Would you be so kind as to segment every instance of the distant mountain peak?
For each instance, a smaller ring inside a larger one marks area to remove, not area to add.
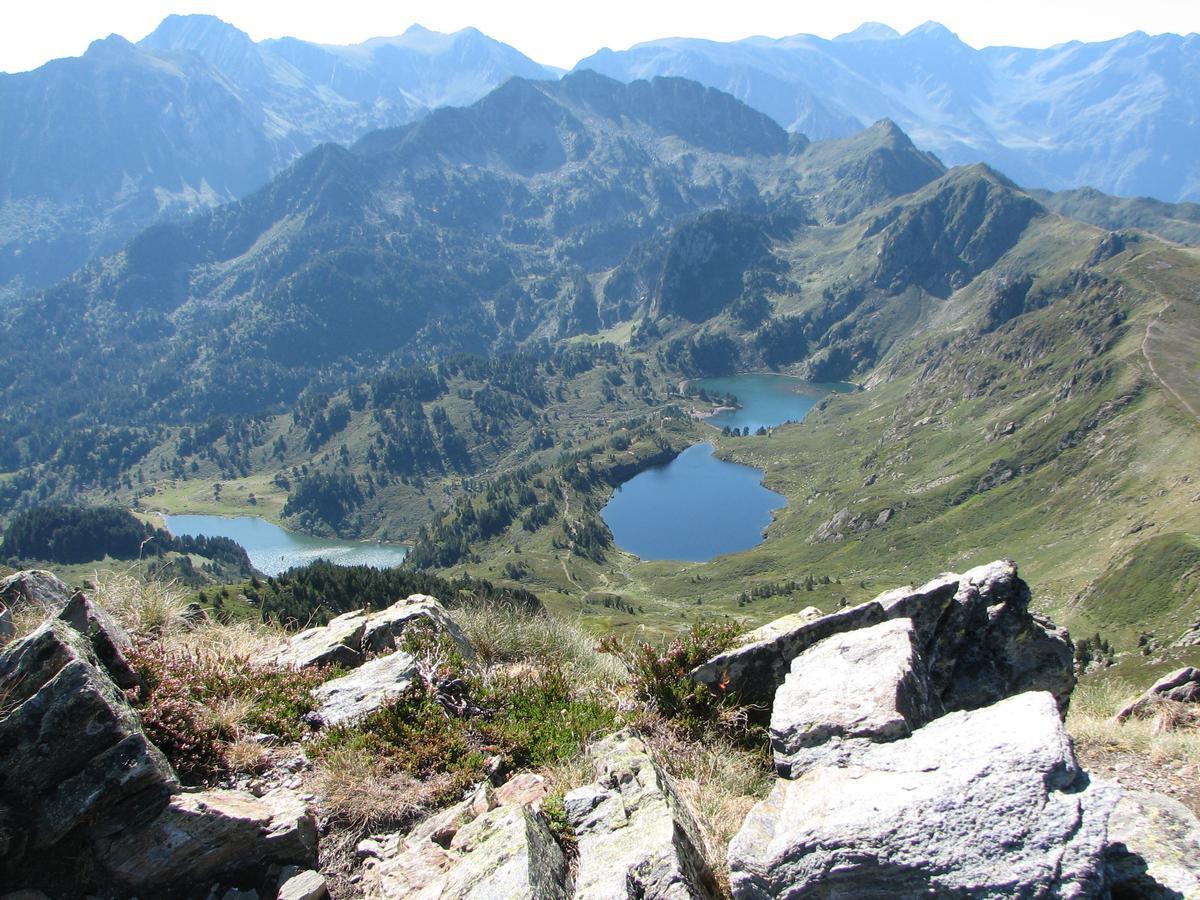
[[[900,33],[888,25],[877,22],[865,22],[854,30],[837,36],[834,40],[846,42],[895,40],[901,37]]]
[[[121,35],[111,34],[106,38],[94,40],[84,53],[85,57],[94,59],[99,58],[117,58],[126,56],[134,49],[134,45]]]
[[[227,46],[232,43],[249,45],[254,43],[249,35],[232,25],[210,14],[173,14],[166,17],[152,33],[140,41],[140,45],[154,49],[181,49],[198,51],[218,45]]]
[[[931,39],[959,41],[958,36],[940,23],[930,20],[914,28],[905,34],[904,38],[926,38]]]

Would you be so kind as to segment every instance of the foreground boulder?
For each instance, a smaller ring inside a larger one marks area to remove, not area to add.
[[[743,643],[696,668],[691,674],[695,681],[731,692],[746,701],[771,702],[796,657],[824,638],[895,619],[911,619],[929,676],[931,693],[946,711],[977,708],[1029,689],[1052,692],[1064,713],[1074,686],[1073,647],[1066,632],[1029,613],[1030,592],[1012,561],[1002,560],[960,574],[946,574],[918,588],[907,587],[890,591],[867,603],[784,629],[769,626],[747,636]]]
[[[69,836],[75,848],[124,828],[134,828],[158,816],[179,784],[167,760],[142,732],[138,716],[101,666],[87,640],[63,621],[51,619],[26,637],[9,645],[0,655],[0,760],[0,806],[19,820],[1,823],[0,862],[11,870],[23,855],[50,851]]]
[[[1183,804],[1163,794],[1125,791],[1109,821],[1109,880],[1115,895],[1159,900],[1200,897],[1200,820]]]
[[[1131,717],[1148,717],[1153,715],[1157,706],[1165,702],[1194,703],[1200,704],[1200,669],[1193,667],[1185,667],[1166,675],[1153,684],[1141,697],[1124,707],[1117,715],[1117,720],[1123,722]]]
[[[109,675],[118,686],[126,689],[136,687],[140,680],[126,656],[134,649],[131,638],[109,613],[93,601],[83,591],[76,591],[58,617],[88,639],[95,654]]]
[[[0,605],[12,608],[27,604],[36,605],[47,614],[56,614],[68,603],[70,594],[68,586],[51,572],[44,570],[24,570],[0,580]]]
[[[295,635],[282,645],[258,656],[258,662],[283,668],[299,668],[332,665],[354,668],[360,666],[368,654],[396,649],[401,635],[410,630],[423,629],[450,637],[464,659],[472,658],[474,653],[469,641],[439,601],[426,595],[416,594],[379,612],[353,611],[337,616],[325,626],[306,630]]]
[[[866,747],[849,766],[812,768],[795,780],[778,782],[767,799],[756,805],[731,843],[729,857],[733,895],[740,898],[789,897],[1061,896],[1094,897],[1104,893],[1106,824],[1119,793],[1117,789],[1089,781],[1077,763],[1054,697],[1046,692],[1027,692],[979,710],[951,713],[914,732],[910,738]]]
[[[326,682],[313,690],[312,695],[320,705],[311,715],[316,724],[327,726],[346,724],[362,718],[377,710],[390,700],[404,693],[418,678],[417,660],[405,651],[396,651],[392,654],[371,660],[347,675]]]
[[[519,801],[497,805],[497,794],[485,783],[471,797],[421,822],[406,836],[395,835],[361,842],[358,851],[365,857],[362,885],[364,896],[371,898],[421,898],[489,900],[493,898],[517,898],[557,900],[571,896],[568,862],[541,816]]]
[[[177,795],[154,821],[142,829],[130,830],[100,845],[100,858],[115,883],[142,891],[173,885],[193,885],[259,871],[268,863],[311,865],[316,864],[317,836],[315,820],[303,801],[289,791],[277,790],[258,798],[246,792],[230,790],[212,790]]]
[[[917,646],[917,637],[911,620],[903,618],[827,638],[797,657],[775,697],[769,726],[777,770],[784,777],[795,778],[811,767],[844,763],[856,752],[874,743],[903,739],[940,713],[940,702],[931,698],[927,671]]]
[[[564,799],[567,816],[577,835],[579,857],[574,896],[580,900],[604,900],[627,897],[680,899],[717,897],[716,883],[705,854],[703,839],[694,817],[678,795],[669,777],[653,760],[645,743],[628,732],[620,732],[594,745],[590,750],[598,781],[568,793]]]

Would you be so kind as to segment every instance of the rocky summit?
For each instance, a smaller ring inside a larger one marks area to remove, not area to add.
[[[493,608],[484,632],[429,595],[414,595],[379,610],[346,614],[261,649],[252,668],[260,693],[274,677],[310,678],[287,708],[304,720],[270,726],[276,734],[302,735],[252,779],[183,786],[171,762],[148,735],[178,735],[137,698],[160,687],[166,670],[146,666],[153,645],[163,651],[168,632],[128,631],[92,596],[34,589],[54,585],[43,572],[24,572],[8,580],[45,614],[45,622],[0,650],[0,748],[6,760],[0,790],[5,818],[0,860],[6,883],[60,897],[193,896],[309,898],[336,896],[559,900],[851,897],[1188,897],[1199,882],[1200,823],[1186,807],[1158,794],[1128,791],[1084,771],[1062,719],[1072,686],[1072,642],[1061,630],[1028,614],[1030,592],[1011,561],[1000,562],[881,595],[864,606],[823,617],[812,611],[751,633],[683,678],[692,684],[713,670],[738,673],[737,687],[767,701],[775,774],[749,805],[721,812],[729,844],[715,843],[706,780],[680,770],[678,755],[696,753],[680,735],[663,744],[664,719],[636,712],[636,692],[620,702],[635,724],[597,735],[543,773],[515,770],[503,753],[488,761],[453,803],[429,803],[411,774],[350,775],[351,747],[365,741],[382,754],[399,731],[414,729],[409,754],[430,753],[452,723],[488,725],[504,713],[480,686],[509,676],[513,663],[481,664],[497,650],[475,645],[497,629],[519,627],[510,617],[535,615]],[[205,634],[232,639],[230,627],[181,615],[174,640],[193,661]],[[1186,703],[1193,670],[1165,677],[1140,703]],[[332,813],[330,791],[349,777],[348,819]],[[517,664],[526,683],[547,678],[530,659]],[[88,860],[86,870],[54,867],[64,854]],[[401,777],[381,808],[371,798]],[[167,744],[172,760],[186,760],[187,747]],[[550,718],[579,715],[573,699]],[[470,667],[484,664],[484,682],[473,682]],[[260,750],[281,739],[260,733]],[[321,778],[305,779],[315,759]]]

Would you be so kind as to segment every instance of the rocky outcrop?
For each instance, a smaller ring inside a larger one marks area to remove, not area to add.
[[[1200,897],[1200,820],[1183,804],[1162,794],[1125,791],[1109,819],[1109,881],[1115,896],[1134,897],[1146,900],[1168,900]]]
[[[139,718],[101,666],[85,638],[61,620],[51,619],[26,637],[9,645],[0,655],[0,757],[5,761],[0,774],[0,807],[19,820],[1,823],[0,863],[11,870],[23,856],[48,851],[69,836],[76,847],[121,829],[134,828],[158,816],[179,784],[168,762],[142,732]]]
[[[691,676],[697,683],[735,695],[744,702],[770,701],[788,673],[792,661],[810,646],[829,636],[876,624],[886,619],[883,609],[875,600],[812,620],[790,616],[764,626],[743,636],[736,647],[716,656],[692,671]]]
[[[929,679],[911,620],[902,618],[825,639],[795,659],[790,671],[774,700],[769,728],[777,771],[790,779],[815,766],[841,764],[871,744],[905,738],[940,712],[940,704],[930,696]]]
[[[518,799],[497,806],[497,795],[485,783],[471,797],[425,820],[404,837],[396,835],[360,842],[358,854],[365,857],[362,883],[365,896],[371,898],[479,898],[521,898],[554,900],[570,896],[570,882],[566,859],[541,816]]]
[[[312,695],[321,705],[310,715],[315,724],[326,726],[347,724],[370,714],[392,699],[404,693],[418,677],[417,661],[412,655],[403,651],[396,651],[391,654],[371,660],[349,674],[326,682],[313,690]]]
[[[132,688],[139,684],[139,678],[126,657],[132,649],[132,641],[129,636],[110,614],[81,591],[76,591],[58,617],[88,639],[95,654],[109,675],[118,686],[125,689]]]
[[[1156,707],[1165,702],[1195,703],[1200,704],[1200,669],[1193,667],[1184,667],[1160,678],[1140,697],[1120,710],[1115,718],[1122,723],[1131,717],[1148,717],[1153,715]]]
[[[451,638],[463,658],[472,658],[474,654],[469,641],[438,600],[418,593],[377,612],[353,611],[336,617],[325,626],[306,630],[295,635],[281,646],[260,655],[257,661],[263,664],[286,668],[300,668],[330,665],[357,668],[369,654],[396,649],[400,636],[410,629],[424,628]]]
[[[243,791],[211,790],[177,795],[154,821],[142,829],[126,830],[115,839],[101,843],[100,856],[115,883],[145,891],[173,884],[198,884],[255,870],[270,862],[315,864],[317,844],[316,822],[305,803],[291,792],[277,790],[258,798]]]
[[[917,730],[909,738],[865,747],[848,766],[812,768],[795,780],[780,780],[766,800],[756,806],[730,845],[729,859],[734,897],[740,898],[788,897],[1049,896],[1096,897],[1105,889],[1106,820],[1117,799],[1117,789],[1089,781],[1078,766],[1054,696],[1041,691],[1021,694],[982,709],[951,713]]]
[[[796,657],[822,639],[894,619],[910,618],[929,674],[931,696],[947,711],[976,708],[1026,690],[1050,690],[1064,712],[1074,685],[1073,646],[1065,631],[1028,613],[1030,593],[1012,561],[1002,560],[960,574],[946,574],[918,588],[907,587],[889,591],[866,603],[781,630],[771,625],[745,636],[738,646],[709,660],[690,673],[697,682],[732,693],[745,701],[771,701]]]
[[[67,585],[51,572],[44,570],[24,570],[0,580],[0,604],[10,608],[26,604],[32,604],[38,606],[48,614],[57,613],[69,602],[69,592]]]
[[[652,758],[646,744],[628,732],[619,732],[591,747],[597,782],[569,792],[564,799],[565,810],[577,836],[579,857],[574,896],[580,900],[604,900],[631,897],[678,900],[717,897],[715,881],[705,853],[704,842],[693,815],[676,792],[670,779]]]

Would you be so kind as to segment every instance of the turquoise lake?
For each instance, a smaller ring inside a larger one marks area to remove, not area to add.
[[[740,408],[723,411],[705,420],[719,429],[726,427],[741,429],[749,426],[752,435],[759,427],[772,427],[788,422],[799,422],[824,397],[831,393],[856,392],[857,386],[841,383],[813,383],[789,376],[772,374],[747,374],[734,376],[699,379],[692,383],[713,394],[732,395],[737,398]]]
[[[404,560],[407,550],[401,546],[331,540],[291,533],[258,517],[242,517],[230,518],[208,515],[172,515],[164,517],[166,528],[173,535],[187,534],[230,538],[245,548],[253,566],[267,576],[275,576],[292,567],[304,566],[321,558],[342,566],[365,565],[377,568],[393,568]]]

